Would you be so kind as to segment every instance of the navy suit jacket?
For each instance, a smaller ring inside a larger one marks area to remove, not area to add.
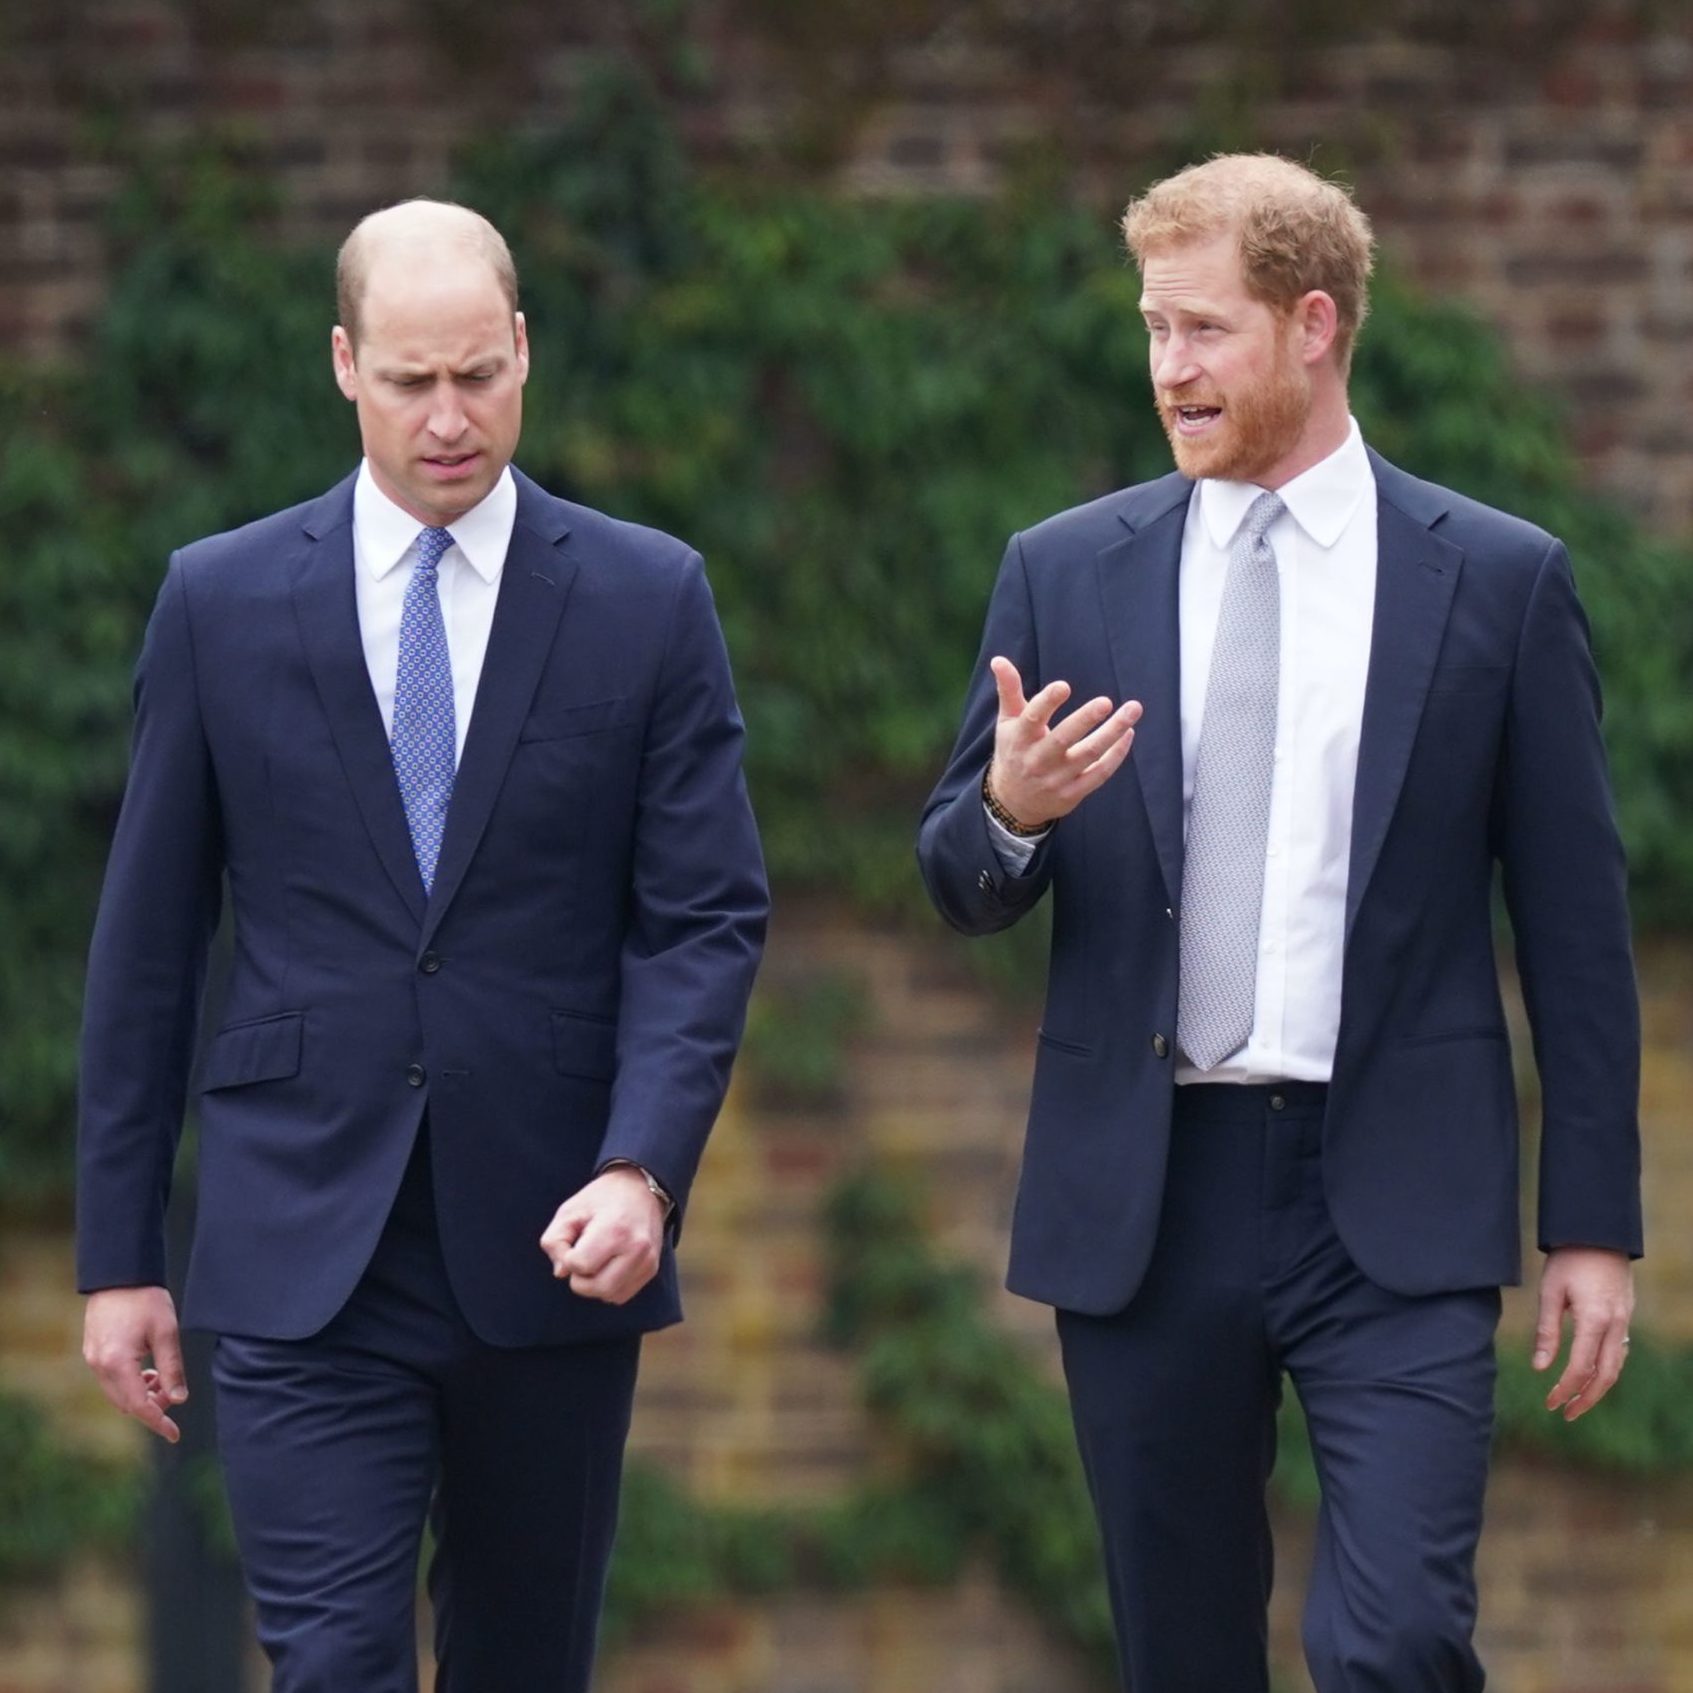
[[[1540,1243],[1641,1251],[1637,1113],[1639,1030],[1621,850],[1601,745],[1597,680],[1564,546],[1543,530],[1406,475],[1372,454],[1378,492],[1378,579],[1354,804],[1339,1031],[1324,1130],[1324,1179],[1335,1225],[1357,1265],[1378,1284],[1411,1295],[1519,1279],[1518,1138],[1512,1065],[1495,966],[1490,905],[1495,863],[1501,867],[1543,1095],[1539,1196]],[[958,930],[983,935],[1013,924],[1051,888],[1054,904],[1049,986],[1014,1224],[1009,1286],[1030,1297],[1089,1314],[1121,1310],[1142,1281],[1158,1223],[1172,1108],[1183,833],[1177,582],[1191,481],[1175,474],[1056,516],[1012,540],[999,576],[957,746],[924,814],[918,856],[934,903]],[[989,656],[1015,661],[1029,691],[1063,677],[1076,697],[1139,698],[1146,709],[1127,765],[1050,832],[1022,877],[1006,873],[991,844],[979,789],[998,714]]]
[[[274,1339],[311,1335],[340,1309],[370,1259],[427,1107],[440,1238],[455,1292],[474,1330],[497,1345],[556,1343],[655,1328],[680,1317],[672,1252],[649,1287],[621,1309],[577,1297],[555,1279],[537,1241],[557,1206],[612,1157],[641,1163],[683,1206],[723,1095],[763,937],[768,891],[741,771],[742,725],[701,559],[680,541],[551,497],[519,474],[516,519],[431,894],[422,885],[361,643],[354,597],[352,477],[318,500],[187,547],[172,558],[137,668],[134,754],[92,943],[84,1017],[79,1145],[79,1281],[84,1290],[164,1281],[163,1219],[187,1087],[208,944],[228,885],[234,950],[226,1003],[200,1067],[199,1209],[184,1310],[191,1326]]]

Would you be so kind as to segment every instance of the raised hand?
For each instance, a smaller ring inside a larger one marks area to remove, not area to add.
[[[988,783],[994,800],[1024,827],[1033,831],[1066,815],[1114,774],[1127,758],[1143,706],[1130,699],[1114,709],[1108,697],[1097,697],[1074,709],[1056,726],[1052,715],[1071,696],[1068,682],[1053,681],[1026,700],[1020,675],[1012,661],[998,655],[989,662],[998,689],[999,713]]]

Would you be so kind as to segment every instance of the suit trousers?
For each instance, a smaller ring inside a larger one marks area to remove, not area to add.
[[[371,1263],[347,1304],[320,1333],[299,1342],[219,1335],[214,1360],[219,1440],[238,1546],[278,1693],[417,1693],[417,1567],[426,1517],[436,1540],[430,1569],[439,1693],[586,1693],[591,1669],[639,1354],[639,1336],[567,1346],[505,1350],[482,1343],[469,1328],[452,1293],[438,1240],[425,1124]]]
[[[1354,1266],[1335,1232],[1324,1196],[1321,1142],[1326,1088],[1287,1082],[1265,1087],[1200,1084],[1178,1088],[1159,1232],[1147,1279],[1125,1311],[1101,1318],[1060,1311],[1058,1325],[1075,1429],[1100,1526],[1123,1673],[1131,1693],[1266,1693],[1272,1551],[1266,1501],[1284,1371],[1305,1409],[1321,1490],[1315,1557],[1304,1613],[1304,1647],[1317,1693],[1476,1693],[1485,1679],[1471,1641],[1477,1612],[1474,1573],[1492,1429],[1497,1288],[1412,1298],[1373,1285]]]

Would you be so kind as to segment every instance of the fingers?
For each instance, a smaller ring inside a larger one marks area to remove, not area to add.
[[[1011,661],[1001,656],[990,659],[990,669],[995,679],[1001,724],[1013,723],[1023,735],[1031,738],[1046,725],[1053,713],[1070,695],[1069,683],[1055,681],[1040,690],[1031,698],[1025,698],[1020,673]]]
[[[1603,1328],[1577,1313],[1568,1361],[1546,1401],[1548,1409],[1554,1411],[1567,1406],[1582,1392],[1597,1370]]]
[[[635,1295],[656,1275],[660,1259],[659,1241],[616,1214],[596,1217],[582,1232],[562,1267],[555,1266],[555,1275],[568,1275],[570,1290],[580,1296],[619,1306]]]
[[[999,713],[1002,718],[1016,717],[1021,715],[1026,706],[1020,675],[1016,667],[1010,660],[1000,656],[990,659],[990,669],[995,679],[999,702]]]
[[[626,1169],[607,1170],[561,1207],[542,1239],[542,1247],[552,1261],[554,1278],[568,1281],[572,1293],[616,1305],[623,1304],[654,1278],[661,1262],[664,1220],[661,1207],[638,1174],[632,1182]]]
[[[168,1404],[177,1405],[187,1401],[188,1391],[179,1331],[173,1323],[168,1329],[153,1336],[151,1350],[155,1369],[145,1373],[154,1376],[164,1399]]]
[[[109,1289],[90,1296],[85,1320],[84,1357],[108,1400],[119,1410],[172,1444],[180,1440],[180,1430],[165,1408],[186,1401],[187,1388],[173,1303],[163,1287]],[[145,1367],[150,1355],[155,1367]]]
[[[1574,1421],[1599,1402],[1611,1389],[1619,1379],[1626,1360],[1627,1335],[1623,1323],[1606,1326],[1600,1341],[1595,1369],[1578,1393],[1568,1401],[1564,1408],[1566,1420]]]
[[[1541,1372],[1550,1366],[1559,1348],[1564,1304],[1564,1293],[1561,1285],[1556,1283],[1548,1276],[1542,1280],[1539,1292],[1538,1311],[1532,1358],[1533,1368]]]
[[[588,1213],[578,1208],[573,1200],[560,1206],[553,1219],[540,1238],[540,1248],[553,1264],[555,1276],[562,1277],[570,1274],[569,1261],[572,1250],[588,1221]]]
[[[1130,700],[1115,711],[1110,711],[1108,701],[1090,702],[1090,705],[1104,705],[1107,711],[1097,720],[1099,725],[1090,732],[1079,732],[1068,745],[1065,761],[1074,768],[1085,769],[1132,732],[1142,713],[1140,702]],[[1088,708],[1084,707],[1073,713],[1054,733],[1055,740]]]

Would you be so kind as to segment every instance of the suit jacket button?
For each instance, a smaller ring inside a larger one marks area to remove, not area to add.
[[[438,954],[432,950],[424,953],[420,961],[419,967],[422,973],[430,975],[438,972],[441,967],[441,960]]]
[[[421,1088],[426,1082],[426,1071],[421,1064],[413,1063],[407,1067],[406,1074],[407,1083],[414,1088]]]
[[[1167,1057],[1169,1050],[1169,1042],[1162,1033],[1155,1033],[1151,1039],[1152,1050],[1157,1058],[1162,1059]]]

